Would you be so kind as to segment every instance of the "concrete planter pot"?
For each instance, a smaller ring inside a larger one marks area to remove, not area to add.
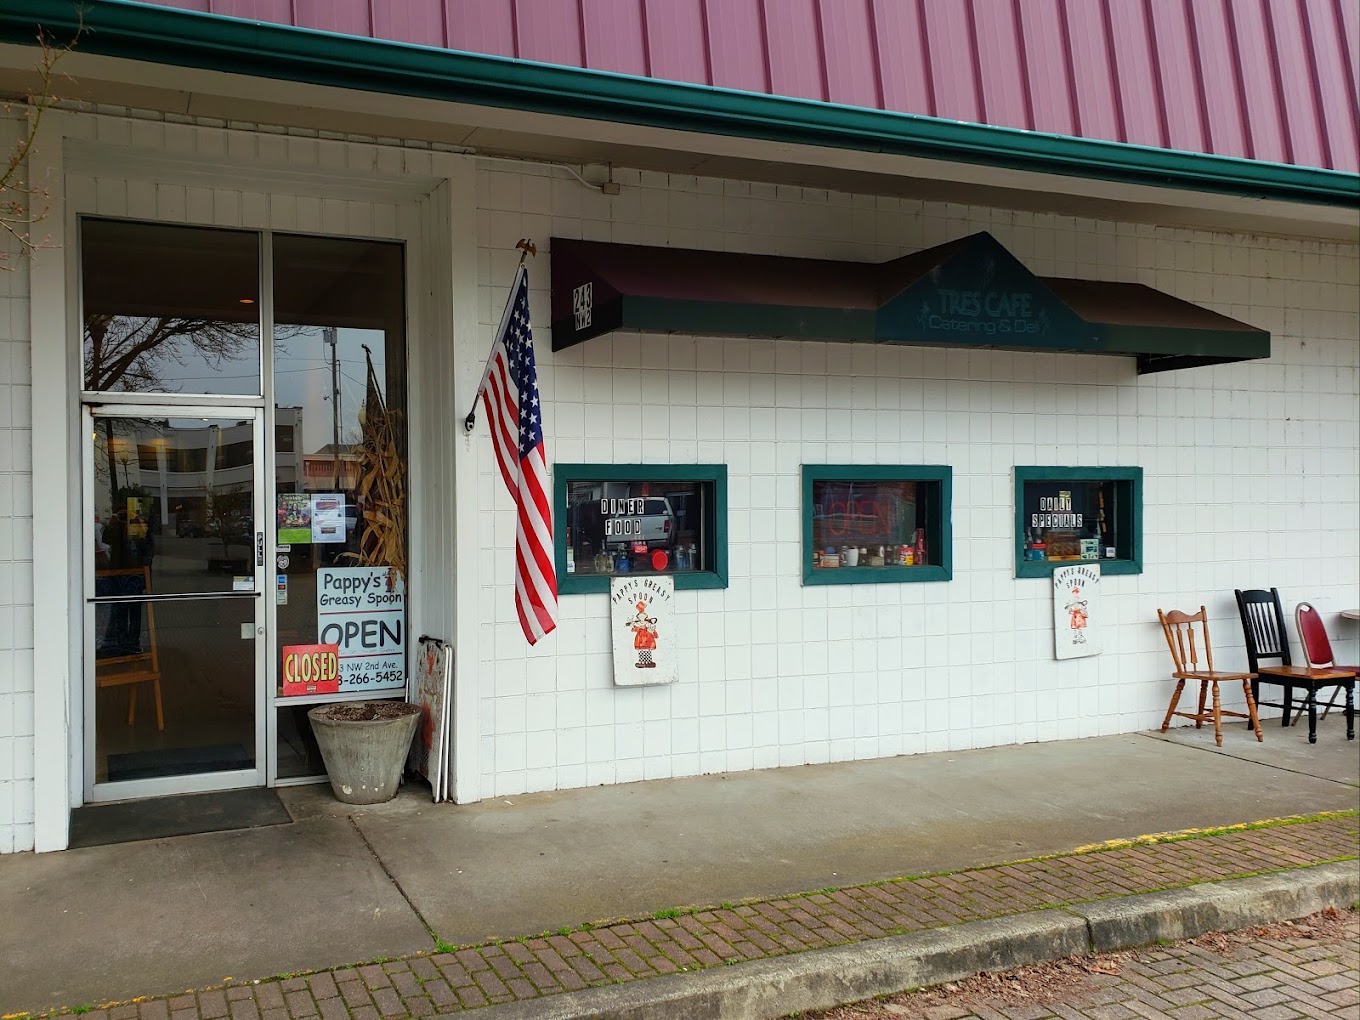
[[[349,702],[314,707],[308,714],[335,795],[342,803],[362,805],[386,802],[395,796],[421,712],[418,705],[390,702]]]

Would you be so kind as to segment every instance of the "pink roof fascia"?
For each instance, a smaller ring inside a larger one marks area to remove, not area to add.
[[[1354,0],[143,0],[157,5],[359,36],[670,80],[1075,136],[1360,172],[1360,98],[1356,67],[1360,56],[1360,5]]]

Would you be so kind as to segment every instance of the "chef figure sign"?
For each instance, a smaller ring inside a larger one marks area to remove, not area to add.
[[[1087,608],[1088,601],[1081,598],[1082,590],[1080,586],[1074,586],[1071,590],[1070,596],[1065,608],[1069,616],[1069,628],[1072,632],[1072,642],[1086,644],[1085,630],[1089,616]]]
[[[1100,653],[1097,609],[1100,579],[1100,567],[1095,562],[1057,568],[1053,573],[1055,646],[1056,658],[1061,659],[1094,655]]]
[[[657,647],[657,617],[647,615],[649,606],[647,599],[641,599],[635,604],[636,614],[629,626],[634,635],[634,645],[638,658],[635,668],[656,668],[653,652]]]
[[[668,625],[674,598],[674,579],[664,574],[645,574],[611,578],[611,616],[613,639],[615,684],[629,686],[674,682],[677,677],[677,665],[673,638],[674,628]]]

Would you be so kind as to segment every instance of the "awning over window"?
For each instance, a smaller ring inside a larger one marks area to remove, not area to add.
[[[616,329],[728,337],[912,344],[1033,351],[1093,353],[1137,357],[1140,373],[1269,357],[1270,333],[1138,284],[1036,277],[986,231],[888,262],[872,264],[552,239],[552,296],[553,350],[562,350]]]

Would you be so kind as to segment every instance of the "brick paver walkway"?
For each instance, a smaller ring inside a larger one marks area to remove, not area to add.
[[[942,989],[896,997],[886,1002],[863,1003],[817,1014],[807,1020],[1141,1020],[1300,1020],[1356,1020],[1360,1015],[1360,916],[1350,911],[1341,934],[1323,938],[1285,937],[1273,931],[1266,937],[1252,937],[1250,930],[1221,939],[1218,947],[1206,940],[1101,957],[1099,964],[1115,973],[1083,973],[1077,968],[1040,967],[1011,973],[997,982],[964,982],[950,991]],[[1014,990],[991,992],[994,985],[1023,989],[1030,985],[1023,997]]]
[[[1082,852],[1040,860],[756,902],[686,914],[661,910],[655,918],[551,934],[398,960],[97,1009],[86,1013],[86,1020],[361,1020],[442,1014],[607,984],[779,955],[1099,899],[1360,857],[1360,817],[1348,815],[1173,841]]]

